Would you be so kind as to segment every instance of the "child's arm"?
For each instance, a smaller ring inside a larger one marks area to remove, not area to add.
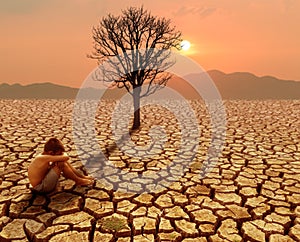
[[[65,154],[62,155],[40,155],[39,158],[40,159],[44,162],[52,162],[67,161],[69,158],[70,157]]]

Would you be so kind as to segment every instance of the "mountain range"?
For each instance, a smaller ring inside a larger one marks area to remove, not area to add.
[[[238,72],[227,74],[216,70],[212,70],[207,72],[217,87],[223,99],[244,99],[248,100],[255,99],[300,99],[300,81],[293,81],[281,80],[274,77],[268,76],[259,77],[247,72]],[[0,98],[5,99],[75,99],[79,89],[50,83],[40,83],[25,85],[15,84],[11,85],[4,83],[0,85]],[[176,90],[183,96],[188,99],[200,98],[198,93],[192,88],[190,84],[180,78],[176,76],[169,80],[167,86]],[[118,89],[114,90],[110,89],[105,92],[104,98],[109,98],[116,99],[121,97],[126,91],[123,89]],[[183,78],[197,81],[201,81],[201,74],[190,74]],[[91,97],[98,91],[90,88],[85,90],[88,96]]]

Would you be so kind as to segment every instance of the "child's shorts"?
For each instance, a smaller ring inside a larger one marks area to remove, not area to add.
[[[34,187],[33,188],[35,191],[43,193],[47,193],[53,191],[56,187],[59,177],[57,173],[55,172],[53,168],[51,168],[42,181],[42,182]]]

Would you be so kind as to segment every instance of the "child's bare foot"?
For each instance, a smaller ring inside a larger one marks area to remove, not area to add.
[[[80,180],[76,182],[76,185],[81,186],[89,186],[93,185],[94,181],[94,180],[82,178],[81,180],[80,178]]]
[[[79,177],[83,179],[95,180],[93,177],[82,174],[80,174]]]
[[[94,181],[96,179],[93,177],[89,176],[85,176],[82,178],[87,179]]]

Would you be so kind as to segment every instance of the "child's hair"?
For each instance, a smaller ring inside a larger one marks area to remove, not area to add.
[[[44,152],[48,152],[52,151],[54,153],[61,152],[65,152],[65,149],[62,143],[61,142],[61,141],[56,138],[51,138],[45,143],[44,148]]]

